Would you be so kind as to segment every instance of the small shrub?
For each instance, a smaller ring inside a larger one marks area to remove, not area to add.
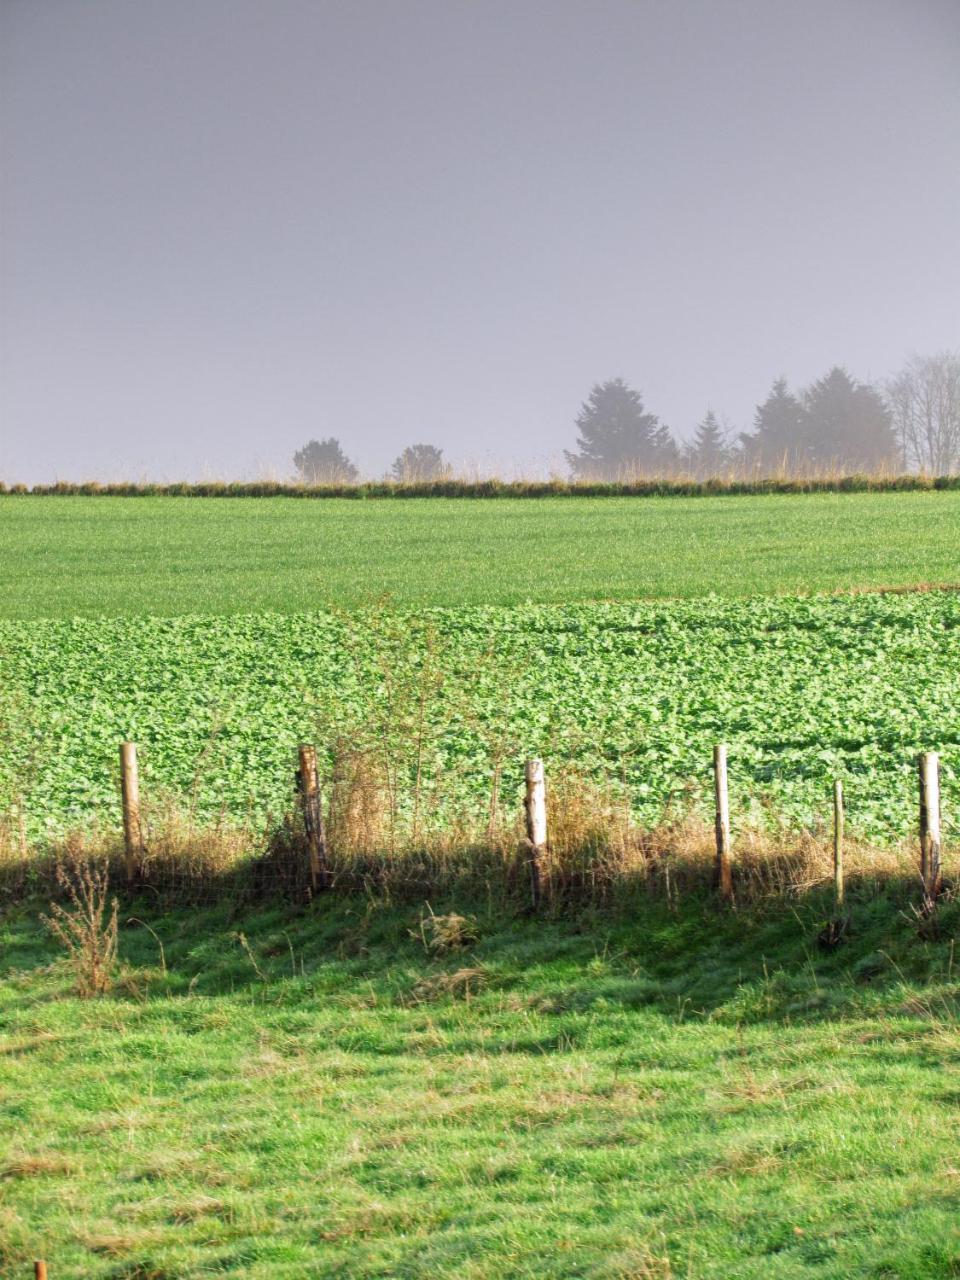
[[[110,900],[108,909],[109,874],[106,864],[75,854],[56,866],[56,882],[66,898],[66,906],[52,902],[50,915],[42,917],[45,925],[66,950],[76,978],[77,993],[83,998],[103,995],[113,987],[118,951],[118,903],[115,897]]]

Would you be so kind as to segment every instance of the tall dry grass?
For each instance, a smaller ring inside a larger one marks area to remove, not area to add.
[[[220,824],[205,828],[172,807],[152,813],[146,831],[146,853],[133,885],[126,885],[122,835],[119,829],[74,831],[40,849],[24,848],[10,823],[0,826],[0,895],[8,900],[40,895],[56,899],[63,896],[62,866],[87,863],[99,865],[119,895],[149,893],[170,903],[187,904],[226,899],[239,903],[273,897],[305,902],[310,896],[309,852],[301,817],[293,810],[268,831]],[[413,835],[409,823],[403,833],[391,826],[389,790],[355,774],[343,774],[328,791],[324,808],[331,893],[366,893],[390,900],[439,901],[450,897],[526,904],[529,892],[525,864],[528,856],[521,812],[503,813],[495,828],[479,820]],[[716,879],[713,825],[693,809],[669,815],[652,828],[637,824],[618,786],[601,784],[570,767],[555,770],[548,787],[549,845],[546,856],[547,908],[561,909],[578,904],[612,905],[641,893],[673,904],[690,895],[709,895]],[[831,842],[810,833],[743,828],[734,834],[734,893],[738,904],[797,900],[828,890],[834,877]],[[851,839],[844,847],[848,891],[886,887],[921,891],[917,851],[909,842],[883,849]]]
[[[427,481],[400,482],[387,479],[366,479],[351,483],[307,484],[293,480],[211,480],[167,483],[82,481],[32,485],[0,482],[0,493],[24,496],[210,497],[229,498],[283,497],[305,499],[342,498],[493,498],[500,497],[531,498],[555,496],[584,497],[649,497],[737,495],[784,493],[917,491],[960,489],[960,476],[901,472],[895,469],[867,474],[850,472],[835,464],[789,464],[786,458],[779,465],[763,467],[734,462],[715,475],[698,474],[682,467],[667,471],[641,471],[625,468],[619,475],[574,480],[554,475],[510,478],[478,471]]]
[[[49,931],[65,950],[73,972],[77,993],[82,999],[106,994],[113,986],[117,964],[119,935],[117,897],[110,895],[108,866],[104,861],[83,856],[74,848],[56,865],[56,879],[61,901],[54,901],[43,920]]]

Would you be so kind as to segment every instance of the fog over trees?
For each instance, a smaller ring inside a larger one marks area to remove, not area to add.
[[[449,476],[451,469],[444,461],[443,450],[431,444],[420,443],[407,446],[394,461],[391,468],[391,478],[400,483],[421,483],[439,480]]]
[[[805,470],[828,467],[847,472],[897,469],[899,458],[890,412],[879,393],[873,387],[856,382],[845,369],[836,366],[797,396],[790,392],[785,379],[777,378],[766,400],[756,408],[753,433],[740,435],[744,461],[762,470]]]
[[[706,479],[734,474],[779,475],[925,472],[932,475],[954,474],[960,467],[960,353],[946,351],[930,356],[913,355],[882,387],[859,381],[844,367],[836,364],[808,386],[793,390],[783,375],[775,378],[765,398],[756,405],[751,430],[735,431],[711,406],[684,441],[678,441],[668,425],[646,405],[642,392],[619,376],[594,384],[574,420],[575,449],[563,451],[571,479],[589,481],[677,475]],[[292,459],[300,479],[309,484],[353,483],[361,476],[336,437],[309,441]],[[428,442],[407,445],[395,458],[386,477],[398,483],[426,483],[453,478],[454,470],[440,447]]]
[[[669,432],[656,415],[646,411],[640,392],[628,386],[621,377],[594,385],[576,420],[578,435],[576,452],[564,451],[573,476],[584,479],[607,479],[627,472],[668,471],[676,461],[676,445]]]
[[[722,425],[713,409],[709,409],[698,425],[692,439],[681,452],[683,467],[699,479],[722,474],[736,454],[729,441],[729,433]]]
[[[901,372],[882,389],[857,380],[843,366],[834,366],[808,387],[792,392],[784,376],[776,377],[766,398],[756,406],[752,430],[740,432],[735,441],[711,408],[682,447],[657,415],[645,409],[641,393],[619,377],[594,385],[575,422],[578,433],[578,450],[564,454],[574,478],[615,479],[635,474],[685,473],[700,478],[747,471],[755,474],[804,473],[827,470],[847,474],[919,470],[935,474],[950,474],[960,466],[960,354],[944,353],[931,357],[913,357]]]
[[[905,466],[939,475],[954,472],[960,463],[960,353],[945,351],[931,356],[913,356],[898,375],[887,383],[886,391],[899,452]]]
[[[339,441],[332,436],[321,441],[311,440],[294,454],[293,462],[296,469],[305,484],[324,484],[351,483],[359,479],[359,470],[343,451]]]

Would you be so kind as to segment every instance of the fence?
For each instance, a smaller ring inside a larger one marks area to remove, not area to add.
[[[542,758],[531,758],[526,761],[524,813],[526,860],[532,906],[537,909],[551,894],[549,820],[546,772]],[[942,891],[940,789],[940,765],[938,752],[923,752],[918,759],[919,803],[919,874],[925,909],[929,909]],[[332,887],[316,748],[312,743],[299,745],[298,790],[309,864],[309,884],[312,895]],[[731,832],[726,744],[716,744],[713,751],[716,865],[715,886],[722,901],[734,902],[734,868],[736,859]],[[120,743],[120,775],[126,876],[129,885],[136,883],[145,854],[141,824],[139,775],[136,743]],[[845,898],[844,863],[844,803],[842,782],[838,778],[833,785],[833,888],[836,907],[842,909]]]

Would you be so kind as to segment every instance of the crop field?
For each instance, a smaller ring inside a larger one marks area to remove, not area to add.
[[[399,606],[493,605],[700,597],[712,592],[728,597],[927,584],[952,585],[960,578],[960,492],[927,492],[651,499],[612,498],[343,500],[47,497],[0,496],[0,616],[19,619],[89,616],[310,612],[324,606],[357,607],[388,596]]]
[[[394,736],[402,791],[418,773],[436,826],[456,812],[486,813],[497,758],[503,763],[504,802],[516,808],[524,754],[543,754],[549,767],[572,761],[588,775],[625,786],[636,817],[654,826],[668,805],[697,805],[708,790],[712,743],[728,741],[737,822],[764,823],[767,814],[815,830],[827,814],[831,779],[845,779],[851,829],[880,842],[907,836],[915,825],[915,756],[922,748],[942,751],[946,832],[955,832],[960,726],[960,596],[951,592],[844,597],[433,610],[423,613],[248,615],[206,618],[0,622],[3,674],[0,701],[8,722],[0,744],[0,779],[6,805],[22,806],[32,838],[102,817],[117,826],[117,743],[127,737],[140,743],[145,789],[177,800],[203,819],[226,815],[260,825],[289,808],[297,741]],[[414,723],[424,687],[429,692],[414,751]]]
[[[823,820],[831,777],[846,779],[852,829],[881,842],[913,830],[912,756],[925,747],[943,751],[947,833],[952,832],[960,649],[957,598],[952,592],[799,597],[790,591],[953,580],[960,557],[960,493],[935,492],[672,499],[344,500],[0,497],[0,613],[0,797],[33,841],[95,819],[116,824],[116,748],[124,737],[141,745],[146,789],[204,819],[218,815],[262,825],[289,807],[295,744],[308,736],[324,747],[371,726],[399,698],[396,672],[407,672],[407,701],[430,685],[422,726],[430,752],[406,761],[426,787],[444,778],[430,811],[437,822],[489,807],[491,778],[500,761],[508,805],[526,753],[575,764],[593,778],[617,781],[639,821],[654,824],[668,807],[701,803],[714,740],[729,741],[736,816],[743,822],[783,821],[815,830]],[[393,706],[395,734],[411,709]]]
[[[123,893],[109,990],[82,1000],[83,952],[70,957],[49,931],[46,879],[7,877],[0,892],[0,1274],[18,1277],[45,1256],[52,1280],[199,1280],[203,1277],[520,1280],[926,1280],[960,1274],[959,1067],[956,861],[960,788],[960,492],[670,499],[354,500],[0,497],[0,835],[14,867],[81,832],[88,849],[118,845],[117,742],[138,742],[145,815],[186,812],[205,840],[234,824],[263,838],[292,806],[297,742],[317,742],[326,782],[352,753],[371,769],[413,838],[483,832],[494,811],[517,818],[524,756],[543,754],[550,780],[572,769],[590,795],[615,794],[644,828],[692,811],[709,818],[711,746],[728,742],[735,857],[752,827],[766,830],[766,850],[829,835],[830,783],[842,777],[861,875],[851,874],[842,945],[826,950],[817,939],[837,911],[823,875],[720,905],[706,882],[649,878],[523,915],[515,888],[461,881],[426,900],[375,880],[314,898],[221,888],[193,904],[152,883]],[[924,748],[941,751],[947,893],[930,916],[916,910],[916,753]]]

